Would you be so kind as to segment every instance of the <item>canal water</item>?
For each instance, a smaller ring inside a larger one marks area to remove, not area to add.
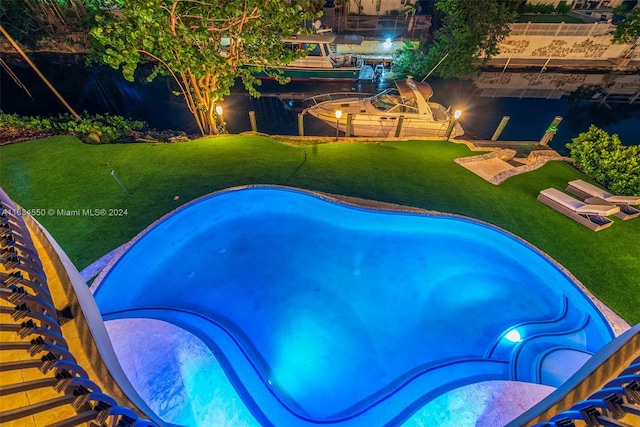
[[[566,154],[565,144],[593,124],[619,135],[625,145],[640,145],[640,77],[632,75],[564,72],[558,73],[531,71],[525,73],[499,70],[495,72],[484,72],[470,80],[428,78],[434,90],[433,101],[464,111],[460,121],[469,139],[490,139],[503,116],[510,116],[509,121],[500,138],[506,141],[538,141],[556,115],[564,118],[550,146]],[[152,128],[180,130],[196,134],[197,128],[181,97],[173,95],[174,85],[169,79],[159,79],[148,83],[142,74],[132,83],[125,81],[119,72],[104,66],[85,67],[83,55],[32,54],[31,58],[75,110],[81,112],[115,114],[146,121]],[[331,92],[356,92],[375,93],[394,84],[388,73],[380,79],[371,83],[293,83],[283,86],[273,82],[264,82],[260,89],[263,95],[260,99],[251,98],[241,84],[237,85],[223,102],[224,118],[229,132],[236,133],[251,130],[248,111],[255,111],[258,131],[269,134],[298,135],[298,114],[304,107],[303,100],[311,96]],[[1,54],[2,58],[29,92],[25,92],[4,68],[0,68],[0,108],[3,112],[27,115],[46,115],[62,113],[67,111],[37,76],[17,55]],[[309,115],[304,115],[305,135],[331,136],[336,132],[333,128]]]

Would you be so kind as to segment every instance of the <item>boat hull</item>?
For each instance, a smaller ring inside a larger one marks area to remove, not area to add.
[[[365,114],[353,114],[351,120],[349,132],[350,136],[373,137],[413,137],[446,137],[447,132],[449,125],[449,120],[443,121],[426,121],[423,119],[410,117],[410,115],[403,115],[401,125],[400,122],[400,115],[394,115],[376,116]],[[342,132],[347,133],[347,118],[344,114],[340,120],[339,120],[324,114],[318,114],[317,110],[312,108],[308,110],[309,114],[321,120]],[[463,135],[464,131],[460,124],[456,122],[451,131],[450,138],[458,137]],[[401,127],[398,133],[398,126]]]
[[[448,123],[442,123],[432,122],[428,123],[413,121],[409,119],[403,122],[397,137],[446,137]],[[385,123],[380,121],[379,122],[357,123],[352,124],[350,134],[354,136],[371,137],[395,137],[398,126],[398,122],[389,122]],[[461,136],[463,133],[459,124],[456,129],[452,131],[451,137]],[[346,123],[339,126],[339,131],[346,133]]]

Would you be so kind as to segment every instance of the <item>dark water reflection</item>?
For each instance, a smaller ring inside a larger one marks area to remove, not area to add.
[[[464,111],[461,121],[469,138],[489,139],[503,116],[510,115],[510,121],[501,136],[501,140],[539,140],[555,116],[564,117],[551,146],[565,153],[564,144],[593,124],[619,135],[624,143],[630,145],[640,144],[640,79],[633,76],[620,76],[588,74],[508,73],[482,73],[475,81],[429,78],[434,90],[434,101]],[[174,84],[167,78],[148,83],[142,75],[133,83],[126,82],[117,71],[104,66],[85,67],[83,55],[31,55],[33,60],[75,110],[93,113],[109,113],[144,120],[153,128],[183,130],[188,133],[197,133],[197,128],[181,97],[173,95]],[[229,132],[234,133],[250,130],[248,111],[256,111],[258,130],[265,133],[296,135],[298,131],[297,116],[302,107],[301,99],[320,93],[353,91],[374,92],[394,84],[391,80],[381,80],[376,83],[362,84],[295,83],[283,86],[267,81],[260,89],[266,95],[259,99],[250,98],[242,86],[238,85],[224,101],[224,116]],[[0,72],[0,109],[5,112],[27,115],[45,115],[65,112],[64,107],[18,56],[2,54],[3,58],[29,90],[32,98],[19,88],[3,68]],[[335,129],[306,114],[304,121],[306,135],[332,135]],[[584,86],[617,92],[615,96],[589,93],[582,96],[582,101],[576,95],[579,88]],[[606,97],[606,103],[583,101],[597,96]]]

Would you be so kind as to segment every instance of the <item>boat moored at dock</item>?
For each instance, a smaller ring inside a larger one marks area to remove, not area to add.
[[[417,136],[456,137],[464,135],[464,130],[451,113],[450,108],[446,108],[440,104],[429,101],[434,92],[428,83],[415,81],[409,77],[405,80],[396,81],[396,88],[385,90],[375,95],[363,98],[355,97],[351,98],[331,99],[317,103],[304,111],[345,133],[349,121],[350,134],[356,136],[379,137],[406,137]]]
[[[336,54],[335,46],[339,44],[346,45],[360,45],[363,40],[362,36],[352,35],[337,35],[329,31],[308,35],[298,34],[283,40],[287,47],[296,51],[300,51],[310,49],[309,53],[304,57],[297,59],[282,67],[274,67],[270,70],[281,71],[284,77],[289,78],[293,81],[349,81],[372,80],[376,77],[372,66],[364,64],[364,59],[358,55],[352,54]],[[274,79],[273,73],[269,73],[269,67],[264,71],[254,75],[259,78],[269,80]]]

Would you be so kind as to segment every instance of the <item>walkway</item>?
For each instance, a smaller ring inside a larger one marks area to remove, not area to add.
[[[453,140],[453,142],[466,144],[472,151],[490,151],[481,155],[458,158],[453,161],[493,184],[498,185],[512,176],[531,171],[539,168],[549,161],[556,160],[567,160],[555,151],[547,147],[531,142],[477,141]]]

